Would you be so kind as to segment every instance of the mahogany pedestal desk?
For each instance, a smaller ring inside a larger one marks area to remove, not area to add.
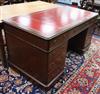
[[[13,66],[19,70],[27,75],[39,84],[45,88],[49,88],[63,72],[65,61],[66,51],[67,53],[68,41],[69,43],[71,48],[79,50],[82,50],[88,47],[89,47],[91,39],[92,34],[90,33],[93,31],[93,27],[96,22],[97,14],[95,13],[79,9],[67,6],[61,6],[63,7],[58,7],[42,11],[29,14],[22,16],[13,17],[9,19],[3,21],[4,25],[4,29],[6,37],[8,52],[8,60],[9,64]]]

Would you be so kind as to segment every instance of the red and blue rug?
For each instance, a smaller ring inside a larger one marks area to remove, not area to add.
[[[100,94],[100,37],[94,36],[93,37],[91,43],[91,45],[89,49],[84,55],[80,55],[76,53],[71,51],[67,53],[65,62],[65,66],[63,75],[59,78],[57,82],[46,94]],[[26,80],[26,78],[17,73],[10,68],[9,69],[9,70],[4,69],[4,68],[1,62],[0,67],[0,94],[45,94],[40,88],[33,84],[29,81]]]

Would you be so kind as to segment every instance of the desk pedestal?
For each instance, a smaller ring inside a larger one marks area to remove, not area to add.
[[[66,37],[60,36],[55,38],[49,41],[48,40],[44,40],[40,38],[25,32],[23,36],[23,32],[20,32],[20,29],[15,28],[9,25],[5,25],[6,29],[5,27],[6,38],[7,40],[8,54],[9,56],[8,61],[10,61],[9,63],[19,70],[24,73],[30,77],[38,83],[46,88],[48,88],[63,72],[64,67],[65,63],[65,59],[67,47],[67,41],[63,41],[63,39]],[[15,33],[17,34],[14,34]]]
[[[70,39],[69,38],[68,49],[71,50],[75,51],[81,54],[82,53],[88,50],[89,47],[91,43],[92,34],[93,34],[95,28],[95,24],[90,27],[84,30],[82,31],[84,32],[82,32]]]

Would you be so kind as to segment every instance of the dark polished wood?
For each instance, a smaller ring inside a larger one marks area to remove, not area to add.
[[[82,53],[88,50],[89,46],[90,46],[91,42],[92,35],[95,30],[95,24],[91,25],[91,27],[84,30],[82,31],[84,32],[81,32],[69,40],[68,47],[69,49],[77,52],[81,54]]]
[[[77,48],[74,46],[77,44],[78,49],[76,50],[83,50],[89,46],[92,34],[90,33],[93,28],[91,28],[96,22],[97,14],[95,13],[67,6],[68,7],[61,7],[50,9],[43,11],[37,12],[30,14],[26,14],[28,15],[14,17],[3,21],[4,25],[4,29],[6,36],[7,45],[8,51],[8,60],[10,64],[19,70],[27,75],[38,83],[42,86],[46,88],[50,87],[63,72],[65,62],[65,58],[67,50],[68,44],[69,43],[71,48]],[[75,45],[74,45],[73,41],[74,39]],[[69,40],[73,39],[72,41]],[[88,42],[86,41],[89,40]]]
[[[43,83],[46,88],[50,82],[57,76],[61,76],[58,74],[61,74],[63,71],[65,58],[67,47],[67,40],[65,45],[65,41],[62,41],[62,37],[57,38],[58,43],[56,43],[55,39],[51,40],[50,42],[45,40],[43,40],[33,35],[27,34],[29,33],[24,34],[24,35],[20,34],[20,29],[16,28],[16,29],[9,25],[9,27],[6,23],[5,26],[7,30],[5,30],[6,34],[7,44],[9,56],[8,61],[13,62],[14,62],[14,66],[15,65],[23,70],[30,75],[34,77]],[[9,31],[13,31],[17,33],[15,34]],[[39,44],[37,45],[36,46],[34,41],[36,41],[36,44]],[[47,47],[52,46],[49,48]],[[21,37],[17,37],[20,36],[21,35]],[[30,38],[29,40],[27,39]],[[22,63],[25,62],[27,63]],[[19,62],[21,63],[18,63]],[[61,63],[62,62],[64,63]]]

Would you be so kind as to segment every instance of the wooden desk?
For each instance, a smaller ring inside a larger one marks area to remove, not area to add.
[[[98,14],[87,11],[67,6],[62,6],[64,7],[58,7],[50,9],[43,11],[33,13],[22,16],[19,16],[8,19],[9,20],[4,20],[4,28],[6,36],[8,51],[8,58],[9,64],[10,64],[16,68],[30,77],[42,86],[46,88],[50,87],[63,72],[65,61],[66,51],[67,53],[68,42],[70,42],[70,47],[78,50],[82,50],[85,48],[89,47],[91,39],[92,34],[90,33],[93,31],[93,27],[96,22],[97,15]]]
[[[29,2],[17,4],[14,4],[10,5],[0,6],[0,31],[2,30],[3,26],[2,25],[2,20],[16,16],[23,15],[30,13],[32,13],[38,11],[44,10],[52,8],[59,6],[58,5],[50,3],[48,3],[40,1],[35,1],[33,2]],[[4,52],[5,53],[4,49],[4,45],[5,45],[2,40],[3,40],[2,33],[3,32],[0,32],[0,47],[2,50],[1,51],[2,55],[1,53],[2,61],[3,62],[5,62],[2,64],[6,65],[5,61],[6,63],[5,59],[6,59]]]

